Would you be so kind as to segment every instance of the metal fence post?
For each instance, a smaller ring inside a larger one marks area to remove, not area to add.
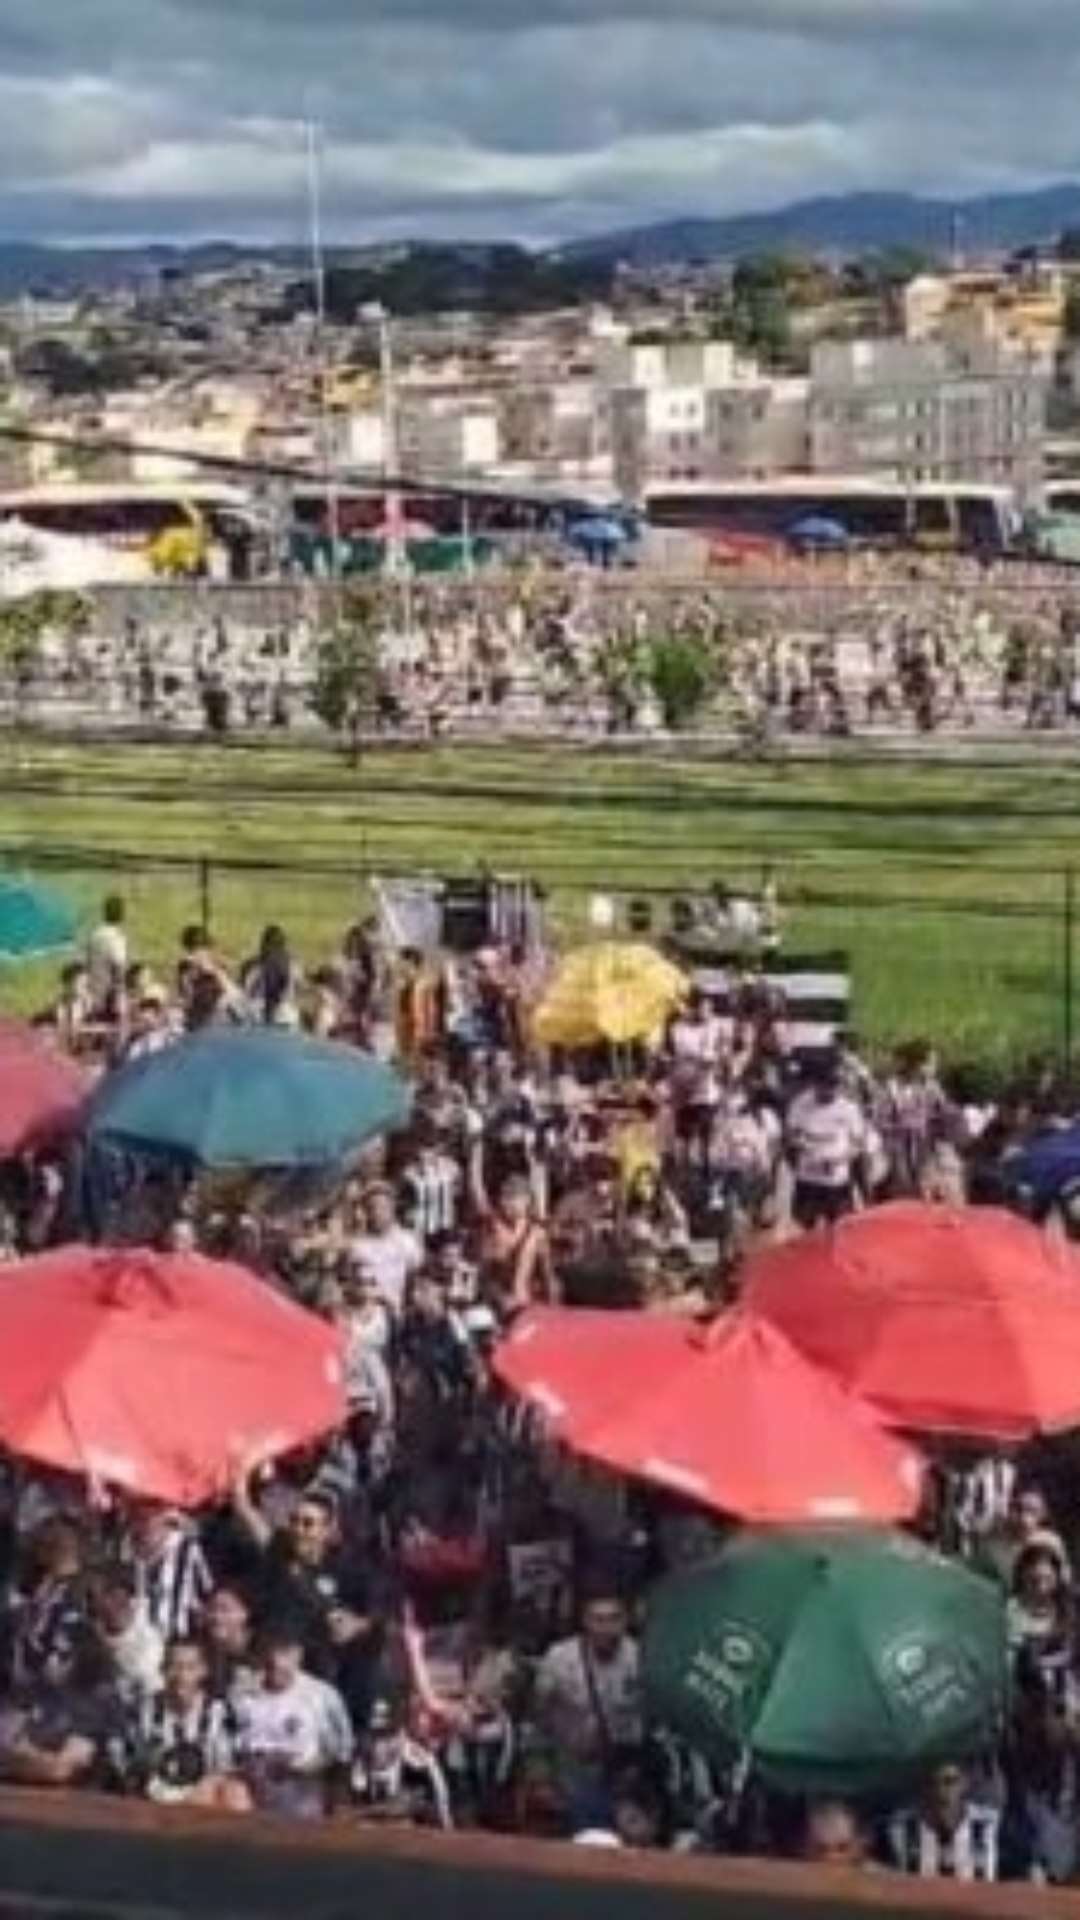
[[[199,861],[200,923],[208,935],[211,931],[212,907],[211,861],[203,855]]]
[[[1063,963],[1063,1060],[1065,1075],[1071,1074],[1073,1054],[1074,944],[1075,901],[1075,870],[1070,866],[1064,872]]]

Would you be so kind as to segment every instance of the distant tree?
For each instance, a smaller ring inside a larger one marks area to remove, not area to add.
[[[653,642],[648,663],[648,679],[662,713],[665,725],[670,731],[678,732],[690,725],[707,703],[714,689],[713,676],[708,656],[699,644],[683,638],[669,637]]]
[[[373,713],[377,691],[378,671],[378,632],[375,600],[369,595],[352,592],[319,636],[315,678],[309,698],[311,707],[324,725],[347,745],[353,764],[358,762],[364,724]]]
[[[8,668],[14,680],[17,718],[21,721],[25,716],[25,708],[42,656],[42,643],[48,633],[78,634],[87,631],[93,616],[92,604],[82,595],[71,591],[43,589],[0,604],[0,664]]]
[[[879,284],[885,288],[904,286],[913,279],[938,270],[938,263],[933,256],[919,249],[908,246],[897,245],[886,249],[871,258],[871,268]]]
[[[42,382],[55,398],[72,398],[125,389],[145,378],[160,378],[166,371],[165,361],[150,349],[126,346],[105,335],[97,347],[91,345],[84,351],[77,350],[62,338],[46,335],[26,346],[16,355],[16,367],[19,377]]]
[[[781,290],[762,288],[747,296],[735,298],[731,318],[731,336],[739,348],[769,364],[775,364],[787,360],[791,345],[791,317],[786,297]]]
[[[736,265],[732,278],[732,294],[737,302],[765,292],[786,292],[792,272],[792,262],[789,257],[779,253],[761,253],[744,256]]]
[[[1059,237],[1057,248],[1058,258],[1063,261],[1071,261],[1080,260],[1080,228],[1071,227],[1064,230]]]
[[[1066,296],[1063,320],[1063,331],[1066,339],[1071,345],[1080,342],[1080,285],[1071,284]]]
[[[92,362],[62,339],[46,335],[26,345],[16,356],[16,370],[20,378],[41,382],[57,398],[77,397],[98,392],[100,388],[96,370]]]
[[[378,301],[394,314],[410,317],[463,309],[506,315],[578,303],[607,295],[611,287],[612,269],[602,264],[533,254],[521,247],[507,244],[490,247],[416,246],[384,264],[337,262],[329,267],[325,282],[327,312],[341,324],[350,324],[363,305]],[[290,311],[299,312],[310,306],[310,299],[299,285],[284,296]]]

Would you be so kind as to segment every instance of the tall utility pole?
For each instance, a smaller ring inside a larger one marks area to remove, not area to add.
[[[328,401],[328,374],[326,332],[326,278],[322,226],[322,129],[315,121],[308,119],[306,129],[312,283],[314,296],[316,377],[318,389],[318,422],[321,464],[324,479],[330,552],[330,576],[335,579],[339,573],[340,549],[340,506],[335,445]]]
[[[399,576],[407,564],[401,497],[389,480],[398,473],[400,463],[392,320],[382,302],[371,302],[362,309],[362,317],[376,327],[378,338],[382,424],[382,467],[386,484],[384,492],[384,521],[386,536],[385,570]]]
[[[413,602],[403,503],[399,490],[390,483],[399,473],[400,459],[392,316],[381,302],[372,302],[362,308],[361,317],[376,327],[378,336],[382,421],[382,464],[384,483],[385,574],[400,580],[402,596],[402,616],[406,635],[411,635],[413,623]]]

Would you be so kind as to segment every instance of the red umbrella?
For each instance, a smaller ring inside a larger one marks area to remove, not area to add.
[[[849,1218],[834,1228],[754,1255],[743,1270],[743,1296],[754,1309],[770,1317],[802,1351],[862,1394],[892,1423],[913,1429],[1010,1440],[1080,1424],[1080,1259],[1028,1223],[1001,1210],[941,1208],[899,1201]]]
[[[855,1520],[889,1522],[909,1518],[918,1506],[922,1474],[918,1455],[886,1434],[859,1400],[801,1357],[770,1324],[742,1310],[723,1315],[704,1329],[669,1315],[535,1308],[519,1318],[495,1355],[495,1368],[506,1383],[541,1411],[555,1435],[588,1456],[750,1522],[782,1524]]]
[[[44,1145],[72,1131],[86,1098],[87,1084],[80,1069],[68,1057],[46,1047],[30,1028],[12,1020],[0,1022],[0,1158],[10,1158],[28,1149]]]
[[[23,1457],[173,1504],[196,1506],[224,1491],[237,1462],[272,1458],[327,1432],[346,1417],[339,1335],[328,1324],[291,1303],[243,1268],[193,1256],[72,1245],[0,1271],[0,1445]]]

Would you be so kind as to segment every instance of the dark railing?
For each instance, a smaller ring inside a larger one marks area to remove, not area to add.
[[[911,1880],[883,1872],[820,1870],[763,1862],[593,1851],[552,1842],[329,1824],[314,1827],[250,1817],[218,1816],[78,1795],[71,1797],[0,1791],[0,1916],[16,1920],[43,1913],[55,1920],[189,1920],[296,1920],[412,1920],[421,1911],[428,1920],[660,1920],[883,1920],[885,1916],[996,1916],[998,1920],[1079,1920],[1078,1895],[1027,1886],[979,1887]]]

